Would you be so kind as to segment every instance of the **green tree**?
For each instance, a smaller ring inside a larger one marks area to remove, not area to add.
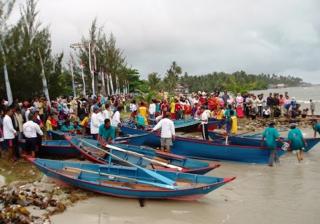
[[[173,93],[178,83],[179,79],[179,75],[183,74],[182,73],[182,70],[180,66],[179,67],[175,61],[173,61],[169,69],[167,70],[166,75],[163,81],[165,89],[171,93]]]
[[[155,90],[160,90],[161,88],[161,79],[158,73],[154,72],[152,74],[151,72],[148,76],[148,84],[150,88],[150,89]]]

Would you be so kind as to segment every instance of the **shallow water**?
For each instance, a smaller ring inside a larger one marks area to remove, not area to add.
[[[265,97],[266,98],[269,94],[270,93],[276,93],[283,94],[287,91],[290,97],[295,97],[297,101],[297,102],[301,104],[302,108],[310,108],[310,104],[309,100],[312,99],[315,104],[315,114],[320,114],[320,99],[319,88],[320,86],[312,86],[310,87],[295,87],[281,88],[273,89],[261,90],[253,91],[251,92],[255,94],[259,94],[263,93]],[[310,110],[309,113],[310,115]]]
[[[100,224],[105,223],[150,223],[157,224],[170,223],[174,224],[197,223],[201,224],[218,223],[246,224],[250,223],[269,224],[302,224],[320,224],[320,174],[319,170],[320,156],[320,143],[310,152],[305,154],[305,160],[299,164],[293,154],[289,153],[281,158],[281,164],[275,167],[269,167],[265,165],[245,164],[226,162],[221,162],[222,166],[207,175],[226,177],[237,176],[236,180],[213,192],[196,202],[163,201],[157,200],[147,200],[144,207],[140,207],[137,200],[123,199],[104,196],[97,196],[81,202],[70,208],[64,213],[51,217],[54,223]]]

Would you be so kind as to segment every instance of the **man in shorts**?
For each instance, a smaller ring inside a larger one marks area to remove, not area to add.
[[[43,136],[43,133],[39,125],[33,121],[34,116],[33,114],[29,114],[28,121],[24,124],[23,125],[23,133],[25,137],[26,141],[26,149],[29,154],[31,152],[32,157],[35,157],[35,153],[37,146],[38,142],[38,138],[37,134],[41,136]]]
[[[297,128],[295,123],[291,123],[290,125],[290,129],[291,129],[288,134],[288,138],[290,145],[290,147],[293,153],[296,154],[299,163],[302,159],[303,161],[303,149],[306,145],[306,142],[303,137],[301,130]]]
[[[164,116],[156,125],[152,130],[152,132],[157,130],[161,128],[161,150],[163,150],[169,152],[170,152],[170,148],[172,145],[172,140],[176,139],[175,138],[175,129],[173,121],[169,119],[170,115],[170,114],[168,111]]]

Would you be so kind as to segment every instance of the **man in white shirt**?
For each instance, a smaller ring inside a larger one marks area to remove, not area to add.
[[[203,140],[209,140],[208,133],[208,123],[210,115],[210,110],[205,110],[205,108],[203,107],[201,107],[201,120],[202,134]]]
[[[99,131],[100,121],[101,119],[99,113],[99,107],[97,106],[95,106],[92,108],[93,112],[91,115],[90,124],[90,132],[93,137],[93,139],[95,139],[96,141]]]
[[[8,152],[7,157],[11,158],[13,153],[13,149],[17,143],[16,144],[15,138],[17,134],[17,131],[14,129],[11,117],[12,117],[13,113],[13,112],[12,108],[8,108],[10,109],[7,109],[6,113],[3,119],[3,130],[4,146],[4,150]]]
[[[111,119],[113,113],[112,112],[110,108],[110,105],[109,104],[105,104],[105,108],[102,112],[103,114],[104,120],[107,119]]]
[[[23,124],[23,133],[25,137],[26,141],[26,150],[29,155],[31,151],[32,158],[33,157],[35,157],[35,153],[38,141],[38,137],[37,134],[41,136],[43,136],[43,133],[39,125],[33,121],[33,116],[34,115],[30,114],[27,122]]]
[[[121,122],[121,115],[120,113],[122,110],[123,109],[122,106],[118,106],[117,110],[116,111],[113,115],[111,121],[111,126],[116,127],[114,128],[118,128],[120,126]]]
[[[169,152],[170,152],[170,148],[172,144],[172,140],[176,139],[175,138],[175,129],[173,121],[169,119],[170,115],[169,111],[165,114],[164,115],[165,117],[159,121],[156,125],[152,130],[152,132],[153,132],[161,128],[161,150],[163,150]]]
[[[156,105],[156,100],[154,99],[152,99],[152,102],[149,106],[149,114],[150,118],[152,121],[153,123],[155,119]]]

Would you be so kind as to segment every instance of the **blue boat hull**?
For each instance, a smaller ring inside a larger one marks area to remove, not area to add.
[[[133,145],[121,144],[112,144],[115,146],[128,151],[139,153],[147,158],[156,160],[160,161],[167,163],[171,165],[177,166],[182,168],[181,172],[199,174],[204,174],[220,166],[219,164],[196,160],[184,157],[169,153],[159,152],[151,148]],[[86,146],[86,143],[75,137],[67,137],[67,139],[73,147],[77,149],[85,158],[92,162],[102,164],[108,164],[108,158],[102,158],[99,150],[88,145],[85,149],[82,147]],[[134,155],[131,155],[127,153],[114,150],[111,153],[123,159],[140,166],[144,167],[151,166],[153,169],[158,170],[177,171],[177,169],[165,167],[157,164],[153,164]],[[90,144],[94,144],[95,146],[99,146],[98,141],[91,140]],[[112,160],[113,163],[119,164],[117,160]]]
[[[228,139],[231,144],[238,145],[261,146],[261,139],[262,139],[261,135],[257,134],[255,135],[235,135],[229,136],[229,138]],[[320,138],[306,138],[307,145],[304,150],[306,152],[312,149],[316,145],[320,142]],[[224,137],[214,132],[209,132],[209,134],[210,138],[215,139],[220,139]],[[281,147],[283,143],[279,142],[277,147]]]
[[[233,180],[235,178],[222,178],[212,177],[190,174],[161,171],[156,172],[158,173],[172,179],[176,178],[190,180],[195,180],[199,183],[204,183],[200,186],[187,188],[185,189],[170,189],[154,187],[136,189],[124,185],[120,186],[112,183],[105,184],[101,173],[110,174],[146,179],[145,174],[135,168],[108,166],[93,164],[78,163],[39,159],[28,159],[41,171],[46,175],[76,187],[95,192],[107,195],[119,197],[145,199],[143,198],[154,199],[170,199],[191,200],[195,200]],[[82,172],[76,175],[64,174],[61,170],[65,167],[70,167],[78,169],[92,171],[100,174],[96,174]]]
[[[43,140],[41,146],[39,150],[39,152],[37,152],[37,156],[42,157],[55,157],[68,159],[69,158],[75,158],[79,156],[80,156],[80,154],[68,141],[64,140]],[[25,149],[25,143],[24,141],[20,141],[19,143],[22,148]]]
[[[267,164],[268,162],[270,151],[262,147],[247,146],[231,145],[217,144],[207,141],[177,137],[171,149],[171,152],[176,154],[194,158],[209,160],[226,160],[239,162],[254,163]],[[130,144],[142,145],[146,145],[154,147],[160,147],[160,136],[154,133],[150,133],[149,135],[134,139],[130,140]],[[125,134],[140,134],[145,131],[122,126],[121,129]],[[286,151],[276,150],[279,156],[283,155]]]

